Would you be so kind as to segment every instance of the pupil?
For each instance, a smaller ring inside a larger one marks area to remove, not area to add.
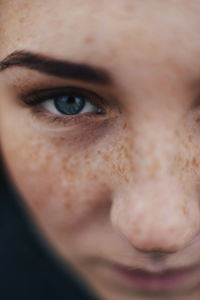
[[[54,101],[54,103],[59,112],[63,114],[70,115],[78,114],[83,108],[85,104],[85,102],[84,98],[75,96],[74,95],[70,95],[68,96],[64,96],[56,97]]]

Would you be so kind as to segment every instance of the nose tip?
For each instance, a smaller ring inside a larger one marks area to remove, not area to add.
[[[130,242],[135,249],[141,253],[159,257],[171,254],[186,247],[197,233],[199,231],[200,223],[198,200],[192,192],[187,194],[176,184],[169,184],[169,181],[167,185],[163,183],[159,185],[151,184],[142,185],[142,187],[132,187],[128,192],[127,190],[114,199],[111,211],[111,220],[113,227]],[[187,215],[183,207],[187,201]]]
[[[192,236],[190,231],[186,236],[183,231],[179,228],[171,234],[170,229],[168,230],[166,223],[166,228],[163,228],[148,230],[148,228],[145,228],[145,224],[143,229],[139,230],[135,227],[133,230],[126,233],[126,237],[132,245],[139,253],[147,255],[153,258],[159,257],[163,257],[174,253],[179,251],[184,248],[185,248]]]

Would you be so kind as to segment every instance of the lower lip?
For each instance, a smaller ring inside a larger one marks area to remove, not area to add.
[[[172,291],[177,289],[184,288],[188,282],[188,280],[193,278],[196,273],[196,268],[193,268],[176,271],[169,271],[159,275],[160,274],[153,275],[147,272],[141,271],[129,271],[122,267],[114,266],[116,267],[114,267],[118,274],[119,274],[125,279],[133,286],[138,289],[143,291],[156,292]]]

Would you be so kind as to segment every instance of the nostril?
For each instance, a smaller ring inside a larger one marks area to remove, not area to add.
[[[135,247],[134,245],[135,250],[139,251],[138,252],[138,253],[147,254],[153,256],[164,256],[172,254],[177,252],[177,250],[168,251],[164,251],[159,249],[158,251],[158,249],[152,250],[154,249],[148,250],[144,250],[138,247]]]
[[[171,251],[165,251],[156,249],[154,250],[150,249],[152,250],[144,250],[134,246],[134,249],[140,254],[146,255],[147,257],[147,255],[153,259],[158,260],[156,259],[161,259],[162,257],[162,259],[168,256],[177,252],[177,250]]]

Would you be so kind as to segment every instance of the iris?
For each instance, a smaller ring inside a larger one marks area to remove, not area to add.
[[[55,106],[60,113],[68,115],[74,115],[80,113],[83,108],[85,105],[85,100],[83,97],[71,95],[63,95],[65,96],[61,96],[54,98],[54,102]]]

